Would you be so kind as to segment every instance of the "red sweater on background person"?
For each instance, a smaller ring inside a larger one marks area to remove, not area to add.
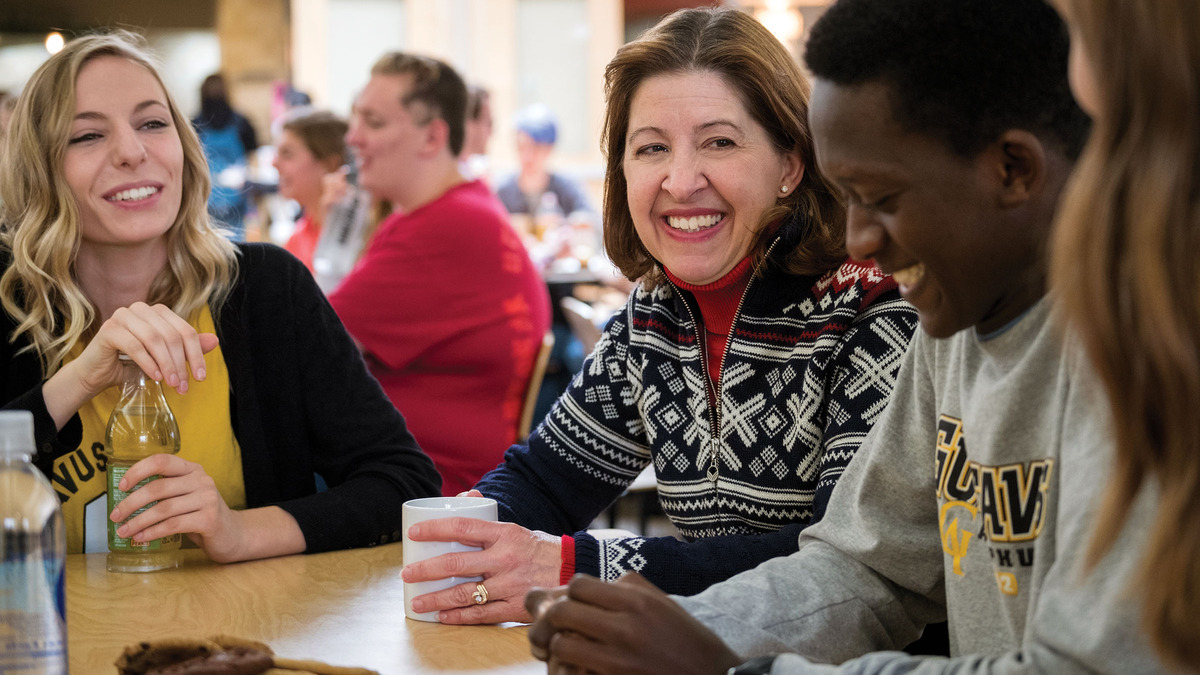
[[[483,474],[496,467],[515,438],[528,375],[550,321],[548,291],[507,219],[503,206],[480,180],[456,185],[434,201],[405,214],[395,214],[383,222],[358,265],[329,298],[350,334],[359,342],[370,369],[443,476],[443,493],[450,496],[471,488]]]
[[[283,247],[305,264],[309,271],[313,273],[313,257],[321,232],[307,215],[303,215],[296,221],[294,231]]]

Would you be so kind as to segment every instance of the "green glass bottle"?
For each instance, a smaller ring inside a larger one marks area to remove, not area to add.
[[[142,459],[158,453],[178,454],[180,447],[180,434],[176,420],[167,403],[159,383],[150,378],[124,353],[120,357],[123,374],[120,398],[109,419],[105,434],[107,453],[107,501],[108,513],[130,493],[160,477],[151,475],[127,492],[118,489],[118,484],[128,469]],[[109,521],[107,570],[117,572],[147,572],[177,567],[182,536],[176,534],[139,544],[130,539],[118,536],[116,531],[120,524]],[[126,518],[122,523],[156,504],[152,502]]]

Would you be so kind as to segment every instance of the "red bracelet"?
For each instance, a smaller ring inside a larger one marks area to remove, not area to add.
[[[575,543],[573,537],[564,534],[561,538],[561,547],[560,551],[562,563],[560,570],[560,578],[559,583],[563,585],[567,584],[575,573]]]

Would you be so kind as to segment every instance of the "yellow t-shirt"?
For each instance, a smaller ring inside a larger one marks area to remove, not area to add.
[[[233,432],[230,413],[229,375],[219,346],[205,356],[206,379],[202,382],[190,381],[188,392],[181,396],[172,387],[162,386],[165,397],[179,425],[181,444],[180,457],[201,464],[215,483],[226,504],[233,509],[244,509],[246,503],[240,449]],[[55,460],[51,482],[61,500],[69,553],[107,552],[107,510],[104,443],[108,419],[119,398],[120,386],[114,386],[95,396],[78,411],[82,424],[82,440],[79,448]],[[198,332],[215,333],[214,320],[206,305],[196,319],[189,322]],[[65,361],[72,360],[82,353],[83,345],[77,344]]]

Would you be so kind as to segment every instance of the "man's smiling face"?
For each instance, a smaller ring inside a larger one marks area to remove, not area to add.
[[[1021,222],[1003,204],[1004,177],[998,148],[986,148],[973,158],[956,154],[943,140],[905,129],[893,118],[888,85],[877,83],[843,86],[817,79],[813,91],[810,118],[820,169],[837,185],[848,203],[847,250],[854,259],[874,261],[883,271],[894,275],[903,296],[917,308],[923,329],[932,337],[947,337],[973,325],[985,334],[1001,327],[1022,313],[1042,291],[1030,288],[1029,278],[1039,278],[1039,225]]]

